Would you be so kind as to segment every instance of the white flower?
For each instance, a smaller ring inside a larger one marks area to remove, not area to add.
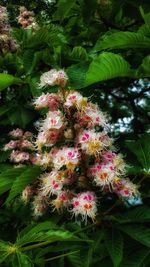
[[[76,218],[79,215],[81,215],[82,219],[86,221],[87,223],[87,217],[89,217],[94,221],[97,211],[96,198],[96,194],[95,196],[94,192],[88,192],[90,191],[82,193],[77,195],[79,196],[73,198],[72,201],[73,208],[72,211]]]
[[[87,98],[84,97],[79,93],[75,91],[76,92],[72,92],[68,94],[66,98],[66,102],[64,103],[64,107],[67,108],[74,107],[78,109],[84,109],[87,105]]]
[[[64,87],[68,79],[68,78],[65,72],[62,70],[57,71],[56,69],[53,69],[49,71],[42,74],[42,76],[40,78],[40,82],[39,87],[43,87],[48,85],[50,86],[59,85],[63,87]]]
[[[54,159],[53,160],[54,167],[57,169],[59,169],[65,165],[67,168],[72,170],[78,165],[80,158],[80,154],[77,148],[72,148],[64,147],[59,150],[58,151],[55,155]]]
[[[108,185],[108,186],[113,183],[114,179],[115,178],[117,174],[114,167],[112,163],[104,164],[103,163],[101,164],[97,163],[91,167],[90,170],[89,170],[94,180],[94,181],[98,187],[99,186],[103,187],[107,185]]]
[[[107,125],[106,123],[106,119],[103,113],[99,110],[98,106],[90,103],[88,103],[86,107],[82,110],[77,113],[77,120],[78,120],[80,125],[83,126],[88,127],[101,126],[103,127]]]
[[[60,129],[62,128],[64,123],[63,115],[59,110],[57,111],[49,111],[47,114],[46,118],[43,122],[42,127],[41,127],[43,131],[50,129]]]
[[[64,172],[59,171],[55,170],[54,170],[49,173],[42,175],[41,180],[42,184],[41,185],[41,191],[42,195],[47,196],[47,195],[49,196],[54,194],[55,195],[59,194],[63,187],[64,182],[65,178]]]
[[[99,153],[104,149],[105,145],[101,140],[101,134],[99,133],[97,133],[93,130],[85,130],[81,132],[80,132],[78,136],[77,141],[78,145],[80,145],[82,150],[87,154],[90,155],[95,155]]]

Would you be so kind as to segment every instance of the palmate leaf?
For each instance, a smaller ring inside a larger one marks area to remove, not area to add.
[[[37,179],[39,175],[41,172],[40,168],[37,166],[33,166],[31,167],[27,167],[25,171],[18,176],[15,181],[14,181],[12,186],[8,197],[6,201],[6,205],[7,204],[14,199],[17,195],[21,193],[26,186],[31,183],[36,179]]]
[[[134,252],[126,257],[125,255],[125,257],[122,262],[121,261],[120,267],[142,267],[146,265],[143,265],[146,259],[150,254],[150,250],[145,248],[144,248],[142,249],[141,249],[137,251],[134,250]]]
[[[127,224],[129,225],[123,225],[118,226],[119,229],[128,235],[133,239],[134,239],[144,245],[150,248],[150,229],[145,227],[144,226],[135,224],[136,225]]]
[[[0,73],[0,91],[1,91],[10,86],[13,84],[21,84],[22,82],[22,80],[21,79],[9,74],[4,73]]]
[[[25,228],[22,232],[19,233],[17,238],[16,241],[16,245],[19,246],[23,246],[28,244],[32,242],[46,242],[50,243],[58,241],[81,241],[83,240],[77,237],[72,233],[66,230],[62,229],[53,223],[48,221],[45,222],[41,223],[40,223],[33,226],[29,226]]]
[[[118,267],[121,261],[122,261],[123,255],[123,237],[121,233],[117,230],[113,228],[111,229],[109,229],[105,230],[105,245],[111,258],[113,262],[113,266],[116,267]]]
[[[2,240],[0,240],[0,263],[4,262],[7,258],[9,255],[9,248],[11,244]]]
[[[20,246],[31,242],[32,239],[32,242],[35,241],[41,237],[41,232],[43,236],[44,232],[45,234],[45,231],[57,229],[58,227],[53,222],[49,221],[44,221],[46,222],[36,224],[34,225],[29,225],[20,232],[16,240],[16,244]]]
[[[92,61],[86,74],[85,82],[84,87],[88,86],[95,83],[111,79],[118,77],[129,77],[134,75],[134,73],[132,69],[131,71],[130,65],[122,56],[109,52],[103,52]]]
[[[150,47],[150,38],[145,37],[144,35],[140,33],[130,32],[123,32],[119,31],[121,32],[116,32],[109,35],[104,36],[104,37],[99,39],[96,44],[93,50],[97,52],[103,50],[108,49],[106,50],[119,49],[130,49],[128,48],[149,49]]]
[[[141,137],[140,139],[135,141],[136,140],[130,140],[126,141],[126,145],[129,150],[135,155],[143,170],[146,170],[144,171],[149,172],[150,168],[150,134],[148,133],[141,135]]]

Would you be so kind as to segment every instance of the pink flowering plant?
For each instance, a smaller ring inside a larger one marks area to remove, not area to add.
[[[33,184],[28,185],[22,193],[22,199],[26,202],[31,201],[34,216],[41,216],[50,206],[52,211],[56,210],[60,213],[65,209],[78,220],[82,220],[86,222],[89,217],[94,223],[101,209],[103,198],[109,192],[116,195],[119,199],[127,205],[133,202],[142,203],[137,185],[133,183],[125,176],[126,166],[122,155],[117,153],[114,147],[112,138],[108,136],[109,128],[106,115],[102,112],[97,104],[93,104],[90,100],[77,91],[73,90],[67,90],[66,86],[68,78],[65,71],[53,69],[41,75],[39,87],[59,85],[58,93],[43,93],[38,97],[34,99],[33,104],[36,110],[46,109],[47,111],[43,118],[38,122],[37,135],[33,137],[32,133],[28,132],[24,132],[20,129],[13,130],[8,134],[14,139],[4,146],[4,150],[11,150],[10,160],[15,163],[26,163],[41,166],[42,173]]]

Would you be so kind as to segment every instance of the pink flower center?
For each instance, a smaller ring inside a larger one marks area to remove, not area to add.
[[[79,206],[79,201],[74,201],[73,204],[74,208],[75,207]]]
[[[70,99],[71,101],[76,99],[76,95],[73,95],[69,97],[69,101]]]
[[[82,141],[85,141],[89,139],[90,135],[86,133],[85,132],[83,138],[82,136]]]
[[[87,195],[85,195],[83,199],[86,200],[90,201],[93,200],[93,196],[89,194]]]
[[[69,153],[68,151],[68,156],[71,160],[75,155],[75,153],[70,151]]]
[[[100,122],[101,121],[100,117],[96,117],[96,122]]]
[[[51,124],[54,125],[56,125],[57,121],[57,120],[52,118],[51,120]]]

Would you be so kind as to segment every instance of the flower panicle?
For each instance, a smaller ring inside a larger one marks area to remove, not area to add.
[[[59,70],[54,69],[42,74],[40,80],[40,87],[58,85],[60,89],[57,94],[51,93],[43,93],[34,100],[35,109],[46,109],[46,114],[43,119],[38,124],[38,132],[35,138],[30,136],[29,132],[24,132],[20,129],[15,129],[9,133],[12,139],[9,143],[5,145],[4,150],[12,149],[11,158],[15,163],[26,162],[35,165],[41,166],[42,174],[37,180],[37,189],[34,191],[27,187],[23,193],[24,199],[33,199],[33,212],[36,217],[41,216],[47,209],[51,207],[53,211],[63,212],[65,209],[77,219],[79,218],[86,222],[89,217],[94,222],[100,209],[101,203],[100,199],[104,197],[108,192],[116,194],[126,205],[134,205],[142,203],[138,187],[125,177],[126,165],[121,154],[117,154],[113,145],[113,139],[109,137],[109,129],[106,115],[100,109],[97,104],[94,104],[80,93],[74,90],[65,90],[65,88],[68,78],[64,70]],[[30,142],[34,148],[30,153],[22,150],[30,146]],[[29,196],[32,190],[32,197]]]

